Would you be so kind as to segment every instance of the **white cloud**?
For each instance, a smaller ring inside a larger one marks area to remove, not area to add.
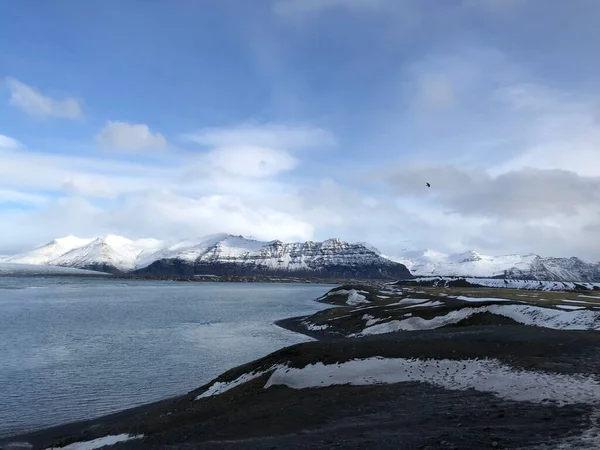
[[[46,207],[37,211],[0,211],[0,218],[8,234],[0,237],[0,249],[8,254],[14,253],[60,236],[71,234],[83,236],[98,236],[110,233],[115,233],[134,238],[154,237],[168,239],[181,239],[219,232],[252,235],[259,239],[280,239],[285,241],[306,240],[313,238],[313,226],[289,213],[272,208],[261,202],[254,203],[236,196],[209,195],[194,197],[176,195],[167,191],[148,191],[124,196],[116,205],[102,208],[81,197],[67,197],[52,202]]]
[[[162,150],[167,148],[168,144],[166,139],[162,134],[151,132],[148,126],[144,124],[132,124],[124,122],[113,121],[109,121],[106,126],[94,137],[99,146],[105,149],[116,150],[131,150],[135,151],[144,150]]]
[[[17,140],[7,136],[0,134],[0,149],[14,149],[21,148],[22,144],[18,141]]]
[[[237,233],[254,236],[260,239],[303,240],[312,239],[314,232],[313,226],[295,215],[275,208],[260,200],[252,201],[239,196],[223,195],[207,195],[195,197],[179,196],[169,192],[150,192],[143,194],[129,197],[117,215],[128,224],[130,220],[128,216],[133,213],[141,222],[148,221],[148,227],[156,227],[155,234],[163,235],[174,232],[180,237],[201,235],[219,232]],[[157,216],[163,220],[157,221]]]
[[[291,153],[303,149],[315,148],[321,150],[336,144],[332,134],[322,129],[308,126],[300,126],[269,124],[246,124],[222,128],[208,128],[192,134],[188,134],[184,136],[187,140],[209,148],[209,152],[205,154],[203,162],[214,168],[221,169],[229,174],[253,177],[267,177],[295,169],[299,164],[299,159]]]
[[[73,176],[69,176],[61,186],[65,193],[74,196],[106,198],[113,198],[117,196],[117,192],[113,186],[113,180],[109,177],[87,174],[77,174]]]
[[[67,190],[72,194],[77,190],[80,195],[95,196],[111,196],[115,193],[129,192],[154,186],[159,180],[164,183],[169,183],[176,175],[170,170],[148,165],[122,162],[90,157],[77,157],[29,151],[25,148],[19,150],[4,149],[0,148],[0,188],[23,189],[32,189],[61,192]]]
[[[447,160],[426,156],[420,165],[406,160],[394,168],[387,157],[375,162],[378,170],[361,179],[343,164],[324,181],[311,174],[298,172],[304,178],[276,176],[301,168],[308,158],[324,162],[329,148],[337,143],[328,131],[306,125],[252,124],[204,129],[184,137],[202,147],[202,151],[169,153],[167,165],[121,163],[115,160],[42,154],[12,145],[0,146],[0,188],[7,198],[18,198],[22,194],[39,195],[34,190],[50,190],[67,197],[38,204],[38,211],[0,211],[0,220],[10,232],[0,237],[0,251],[8,253],[19,243],[23,249],[55,236],[70,234],[92,235],[113,232],[133,237],[180,238],[222,231],[268,239],[297,240],[337,237],[353,241],[368,241],[389,255],[408,247],[427,247],[446,252],[472,249],[491,253],[530,252],[559,256],[575,255],[597,259],[600,248],[596,235],[600,225],[600,173],[593,154],[597,133],[593,99],[569,95],[534,84],[510,67],[505,68],[502,56],[476,53],[411,67],[415,85],[431,76],[423,85],[438,93],[430,98],[432,121],[450,121],[457,138],[455,146],[445,148]],[[475,147],[479,153],[480,167],[462,167],[461,161]],[[485,114],[485,143],[474,144],[473,133],[480,130],[478,119]],[[436,86],[447,82],[452,85],[452,99]],[[396,150],[404,141],[395,139],[386,143]],[[392,191],[382,188],[381,180],[389,180]],[[440,104],[451,113],[446,115],[437,114]],[[491,75],[480,66],[492,67],[490,59],[495,65]],[[399,123],[415,111],[409,110],[399,118]],[[432,182],[432,189],[425,188],[424,181]],[[571,158],[562,157],[564,149]],[[477,92],[473,97],[468,85]]]
[[[7,253],[16,252],[57,236],[69,234],[96,235],[112,232],[134,237],[182,238],[217,232],[243,233],[266,239],[299,240],[312,238],[314,227],[284,205],[271,205],[267,198],[275,192],[284,194],[290,189],[289,185],[261,178],[264,174],[280,170],[296,163],[287,153],[268,148],[249,148],[248,159],[235,160],[236,152],[228,153],[223,147],[203,156],[187,153],[168,154],[168,163],[162,167],[156,163],[126,163],[108,158],[78,157],[21,150],[0,148],[0,160],[5,161],[0,167],[0,199],[22,203],[34,201],[26,195],[29,190],[48,200],[35,210],[20,211],[0,208],[0,220],[8,231],[0,236],[0,249]]]
[[[297,166],[298,160],[288,153],[284,151],[275,149],[249,146],[238,146],[236,147],[230,147],[220,148],[210,153],[208,157],[211,164],[233,174],[255,177],[271,176],[283,172],[291,170]]]
[[[50,117],[70,119],[77,119],[83,117],[83,112],[79,101],[73,97],[67,97],[63,99],[55,99],[49,96],[43,94],[35,88],[24,83],[14,78],[8,77],[5,82],[11,92],[9,104],[33,116],[40,117]]]

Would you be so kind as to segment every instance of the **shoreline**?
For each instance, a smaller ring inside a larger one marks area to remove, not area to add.
[[[185,393],[149,403],[121,410],[113,413],[79,421],[68,422],[37,429],[22,432],[14,435],[0,436],[0,450],[4,450],[3,446],[10,442],[25,441],[32,443],[34,446],[38,442],[42,442],[55,434],[64,435],[74,434],[78,429],[104,425],[109,425],[131,417],[150,412],[157,408],[162,408],[188,399],[192,393],[202,389],[205,384]],[[319,341],[334,339],[324,334],[317,332],[312,332],[301,327],[297,323],[298,320],[306,318],[311,316],[296,316],[274,321],[272,324],[288,331],[304,335]],[[221,375],[229,371],[251,364],[269,355],[264,356],[240,365],[232,367],[221,373]],[[287,345],[275,351],[280,351],[292,346]]]
[[[470,306],[455,300],[439,297],[444,303],[418,298],[424,304],[416,309],[414,303],[399,305],[396,299],[365,292],[371,305],[346,306],[347,299],[330,296],[329,307],[314,314],[286,318],[272,322],[277,327],[309,337],[312,341],[283,347],[265,356],[227,370],[206,384],[184,394],[92,419],[68,423],[0,439],[0,450],[8,450],[7,443],[27,442],[35,450],[89,441],[106,436],[126,434],[143,438],[117,444],[122,450],[163,449],[274,449],[306,450],[310,448],[447,449],[512,448],[527,449],[550,443],[565,443],[567,448],[589,432],[597,433],[594,416],[600,413],[600,403],[588,402],[557,404],[553,398],[565,398],[561,381],[544,388],[545,381],[553,377],[567,377],[592,376],[600,371],[600,333],[593,330],[561,330],[488,319],[470,321],[464,325],[347,338],[342,332],[353,332],[360,324],[393,314],[401,316],[405,311],[430,318],[438,314]],[[278,367],[284,367],[279,375],[311,366],[337,368],[367,360],[406,361],[454,362],[457,372],[441,373],[442,385],[423,379],[363,383],[378,373],[369,374],[368,364],[352,374],[359,383],[317,384],[309,388],[273,385],[267,388]],[[518,374],[509,389],[494,381],[494,374],[473,373],[459,368],[470,361],[490,361],[504,366],[508,374]],[[512,395],[522,374],[537,379],[531,386],[540,386],[538,395],[551,398],[532,400]],[[478,385],[487,384],[492,389],[462,388],[444,384],[449,376]],[[214,387],[230,385],[235,387],[206,396]],[[310,325],[319,326],[333,320],[337,326],[311,330]],[[506,392],[509,396],[495,395],[495,389]]]

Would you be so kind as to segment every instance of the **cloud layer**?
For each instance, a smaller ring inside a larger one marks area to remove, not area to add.
[[[370,242],[388,255],[425,247],[445,252],[527,253],[600,259],[600,99],[597,75],[598,5],[591,1],[494,0],[442,2],[426,0],[274,0],[233,12],[217,2],[200,15],[193,2],[177,9],[122,1],[116,15],[100,2],[93,8],[99,22],[70,33],[62,63],[42,64],[48,49],[38,40],[39,51],[28,66],[10,54],[28,55],[29,48],[13,50],[9,38],[0,43],[10,77],[5,79],[6,99],[0,105],[0,253],[16,252],[62,235],[94,236],[110,232],[135,237],[182,238],[217,232],[247,234],[266,239],[298,240],[336,238]],[[167,43],[155,29],[168,22],[172,32]],[[98,60],[82,65],[79,55],[94,54]],[[98,66],[115,74],[108,84]],[[58,37],[49,47],[65,49]],[[18,28],[14,40],[28,34]],[[41,15],[35,27],[49,20]]]

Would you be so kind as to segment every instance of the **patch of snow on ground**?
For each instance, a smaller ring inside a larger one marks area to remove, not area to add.
[[[561,309],[568,310],[576,310],[585,309],[587,308],[583,306],[565,305],[556,305],[556,307]]]
[[[112,435],[88,441],[76,442],[63,447],[54,447],[46,449],[48,450],[93,450],[102,448],[108,446],[112,446],[118,443],[127,441],[135,439],[140,439],[144,437],[143,435],[132,436],[128,434],[122,434],[118,435]]]
[[[326,329],[330,326],[327,324],[318,325],[307,321],[303,321],[305,322],[302,322],[308,330],[313,331],[321,331]]]
[[[33,449],[33,445],[27,442],[10,442],[3,447],[4,450],[28,450]]]
[[[386,319],[377,318],[368,314],[364,314],[362,317],[363,320],[366,321],[366,326],[368,327],[380,322]]]
[[[566,311],[527,305],[490,305],[476,308],[463,308],[429,319],[425,319],[418,317],[413,317],[403,320],[394,320],[389,322],[374,325],[363,330],[359,335],[381,334],[398,331],[409,331],[433,329],[457,323],[475,314],[488,312],[510,318],[522,324],[555,329],[578,330],[600,330],[600,314],[596,311],[588,310]]]
[[[366,291],[358,291],[354,289],[349,290],[340,290],[331,292],[327,294],[327,296],[338,295],[347,295],[348,297],[346,301],[348,305],[354,306],[362,304],[369,304],[370,302],[365,298]]]
[[[253,380],[273,370],[278,366],[273,366],[269,368],[261,371],[258,371],[244,374],[234,380],[227,382],[216,382],[211,385],[205,392],[196,397],[196,400],[221,394],[230,390],[245,383]]]
[[[476,286],[529,290],[554,291],[571,291],[575,289],[579,286],[583,287],[589,290],[600,287],[600,283],[584,282],[579,283],[571,282],[546,281],[528,280],[503,279],[487,278],[457,277],[448,277],[440,276],[438,277],[420,277],[415,280],[417,282],[434,282],[434,284],[443,286],[447,282],[459,280],[464,280]]]
[[[391,303],[384,306],[389,306],[408,305],[413,304],[422,303],[430,301],[429,299],[409,298],[405,298],[395,303]]]
[[[518,370],[493,359],[475,360],[429,360],[375,357],[359,360],[355,359],[348,362],[328,365],[319,362],[300,369],[284,366],[277,368],[266,383],[265,388],[275,385],[284,385],[294,389],[315,388],[348,384],[358,386],[384,383],[388,384],[404,382],[423,382],[454,390],[474,389],[481,392],[488,392],[504,399],[542,403],[544,399],[561,405],[582,403],[593,404],[600,403],[600,384],[594,377],[581,374],[570,375],[523,370]]]
[[[561,301],[563,302],[572,303],[589,305],[596,306],[600,306],[600,303],[595,302],[591,302],[582,300],[578,300],[562,299]]]
[[[442,302],[438,301],[427,301],[427,302],[406,306],[405,310],[406,309],[420,307],[436,307],[445,305]]]
[[[582,295],[578,295],[578,297],[585,298],[599,299],[600,301],[600,296],[596,296]]]
[[[453,298],[468,302],[508,302],[513,301],[509,299],[497,298],[488,298],[472,297],[461,296],[451,297]]]

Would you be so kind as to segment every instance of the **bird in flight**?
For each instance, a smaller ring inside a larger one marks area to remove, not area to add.
[[[431,187],[430,183],[428,182],[426,182],[426,185],[428,188]]]

